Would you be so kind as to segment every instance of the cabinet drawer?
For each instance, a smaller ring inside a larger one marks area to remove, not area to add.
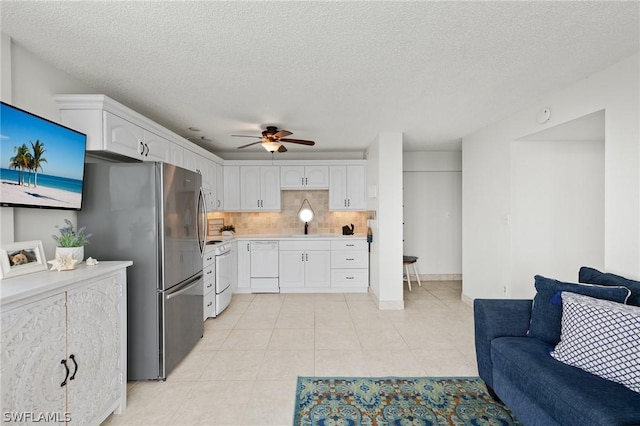
[[[368,287],[368,269],[341,269],[339,270],[332,270],[331,286],[335,288],[358,287]]]
[[[279,249],[282,250],[310,251],[317,250],[330,250],[330,241],[327,240],[323,241],[310,241],[306,240],[302,241],[298,240],[283,240],[279,242]]]
[[[214,264],[215,260],[215,256],[213,250],[209,251],[211,252],[205,252],[203,259],[203,268],[206,268],[211,265]]]
[[[215,285],[215,263],[213,263],[205,268],[203,271],[203,278],[204,282],[205,294],[207,293],[207,288],[209,283],[214,283]]]
[[[206,318],[215,316],[215,298],[216,294],[214,290],[204,296],[203,316],[203,320],[206,320]]]
[[[331,251],[331,268],[368,268],[368,252],[364,251]]]
[[[368,248],[366,240],[358,240],[342,239],[337,240],[331,240],[331,250],[357,250],[368,251]]]

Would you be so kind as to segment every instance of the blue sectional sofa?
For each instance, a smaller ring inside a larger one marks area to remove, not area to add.
[[[616,425],[640,425],[640,393],[627,387],[556,360],[550,354],[555,345],[543,333],[559,333],[548,328],[541,333],[531,333],[532,317],[541,313],[532,310],[532,300],[475,299],[474,306],[476,355],[480,377],[485,381],[491,392],[506,404],[523,424],[544,426],[559,425],[601,426]],[[589,279],[592,283],[609,286],[626,285],[632,295],[624,298],[627,303],[640,301],[640,282],[635,281],[621,282],[624,278],[610,274],[604,274],[592,268],[582,268],[579,275],[581,280]],[[539,309],[543,304],[538,296],[543,293],[542,284],[548,283],[544,277],[536,277],[536,289],[541,284],[535,299]],[[563,287],[564,291],[574,292],[575,287]],[[544,313],[546,319],[557,313]],[[563,285],[556,281],[553,285]]]

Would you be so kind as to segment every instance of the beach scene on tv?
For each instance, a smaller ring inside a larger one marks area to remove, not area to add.
[[[82,182],[84,170],[84,160],[86,139],[85,135],[2,103],[0,113],[0,141],[1,145],[0,186],[0,204],[4,206],[25,206],[70,209],[80,209],[82,196]]]

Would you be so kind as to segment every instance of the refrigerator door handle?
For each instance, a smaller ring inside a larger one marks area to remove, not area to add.
[[[196,219],[196,233],[198,236],[198,241],[200,252],[201,257],[204,257],[204,254],[206,242],[206,232],[207,228],[206,224],[207,218],[207,212],[206,208],[204,190],[200,188],[198,199],[198,213],[197,217],[200,218],[200,214],[202,214],[202,224]]]
[[[193,278],[185,284],[181,285],[179,290],[172,291],[171,293],[166,296],[166,300],[169,300],[173,298],[178,296],[183,293],[186,292],[195,286],[198,285],[202,278],[202,275],[199,274],[199,275]]]

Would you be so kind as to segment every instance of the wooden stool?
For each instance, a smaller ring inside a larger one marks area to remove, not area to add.
[[[418,257],[412,256],[403,256],[403,263],[405,270],[406,276],[406,280],[408,283],[409,292],[412,290],[411,285],[411,277],[409,271],[409,265],[413,265],[413,271],[417,281],[420,287],[421,286],[421,282],[417,271],[416,264]]]

